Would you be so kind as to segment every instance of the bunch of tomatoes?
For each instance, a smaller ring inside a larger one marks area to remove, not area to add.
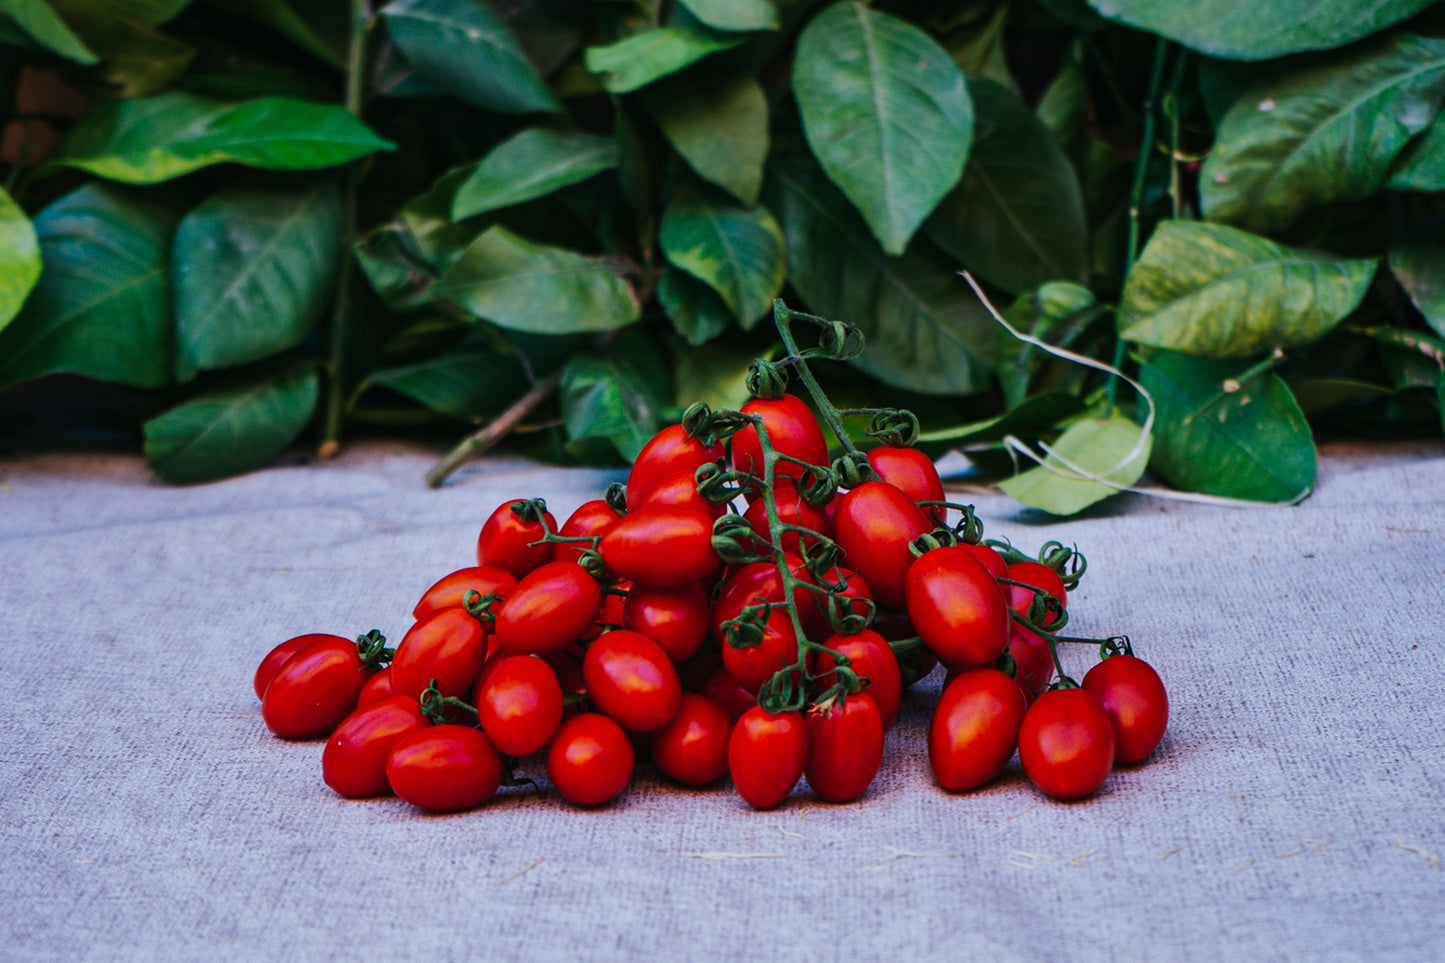
[[[1053,541],[1032,559],[1005,543],[986,541],[972,507],[949,504],[932,460],[916,449],[917,419],[893,408],[867,412],[876,446],[859,452],[807,368],[808,357],[851,358],[862,346],[855,329],[786,310],[779,302],[776,318],[788,355],[780,362],[755,362],[748,383],[756,397],[736,412],[695,405],[643,447],[626,480],[558,523],[539,498],[499,504],[480,528],[476,565],[446,574],[422,594],[412,613],[414,621],[394,650],[374,631],[355,641],[329,634],[303,635],[279,644],[262,661],[253,680],[266,726],[285,739],[329,737],[322,755],[322,779],[350,799],[393,793],[423,810],[454,811],[481,805],[503,786],[524,783],[516,767],[537,756],[556,791],[576,805],[597,806],[624,792],[640,755],[684,786],[707,786],[728,775],[741,798],[759,810],[779,805],[803,778],[818,799],[843,803],[863,795],[881,766],[885,732],[898,715],[903,689],[941,667],[948,674],[928,728],[928,761],[939,786],[958,793],[995,779],[1016,751],[1029,780],[1050,796],[1069,800],[1094,793],[1116,765],[1137,762],[1153,752],[1167,726],[1168,698],[1157,672],[1131,653],[1127,639],[1087,640],[1064,636],[1068,594],[1085,570],[1082,555]],[[1077,683],[1064,675],[1057,648],[1065,643],[1094,643],[1105,657]],[[799,319],[822,327],[819,349],[798,350],[790,326]],[[790,369],[803,379],[818,411],[786,390]],[[831,461],[820,414],[845,450]]]

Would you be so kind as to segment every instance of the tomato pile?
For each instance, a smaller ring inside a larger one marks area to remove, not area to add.
[[[1136,763],[1154,752],[1167,725],[1168,699],[1158,673],[1131,652],[1127,637],[1093,640],[1064,636],[1068,595],[1085,571],[1082,555],[1054,541],[1030,559],[1005,542],[986,541],[972,507],[948,503],[932,460],[915,448],[917,420],[896,408],[865,412],[876,447],[859,452],[806,366],[808,357],[850,358],[862,348],[856,329],[788,310],[778,301],[775,318],[788,355],[779,362],[756,361],[748,376],[753,399],[736,412],[695,405],[644,445],[624,484],[579,507],[559,526],[541,499],[516,499],[497,506],[479,530],[476,565],[446,574],[420,596],[411,625],[393,651],[375,630],[356,641],[321,633],[286,640],[264,657],[253,679],[264,722],[276,736],[293,739],[329,737],[322,755],[322,779],[350,799],[393,793],[425,811],[453,811],[479,806],[505,785],[525,783],[517,767],[540,760],[554,789],[575,805],[598,806],[625,791],[640,756],[683,785],[704,787],[728,776],[740,797],[758,810],[777,806],[804,780],[822,801],[845,802],[862,796],[878,771],[904,689],[936,669],[948,673],[927,731],[929,765],[939,786],[956,793],[994,780],[1017,751],[1027,778],[1051,797],[1074,800],[1097,791],[1116,764]],[[1102,658],[1077,684],[1064,674],[1057,647],[1066,643],[1099,644]],[[819,348],[799,351],[790,326],[797,320],[820,326]],[[803,381],[816,408],[787,390],[790,371]],[[844,449],[832,462],[820,417]]]

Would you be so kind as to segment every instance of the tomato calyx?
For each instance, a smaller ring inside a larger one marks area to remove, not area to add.
[[[607,487],[604,494],[604,502],[620,516],[626,514],[626,485],[620,482],[612,482]]]
[[[419,700],[422,713],[435,725],[440,725],[449,721],[446,717],[446,709],[455,708],[467,712],[474,718],[478,718],[478,711],[476,707],[457,697],[444,695],[437,687],[437,680],[433,678],[428,688],[423,691]]]
[[[493,608],[503,601],[503,596],[495,592],[482,593],[474,589],[468,589],[463,596],[463,609],[489,631],[495,626],[496,613]]]
[[[385,664],[390,662],[394,654],[394,650],[386,648],[386,640],[383,634],[377,629],[373,629],[357,638],[357,654],[363,666],[368,669],[379,669]]]
[[[917,416],[912,412],[905,409],[889,408],[881,408],[874,413],[866,434],[891,447],[909,448],[915,446],[920,434],[920,425]]]
[[[741,514],[725,514],[714,521],[711,538],[712,547],[725,564],[739,566],[764,561],[772,561],[772,547],[762,540],[752,526]]]
[[[1118,656],[1134,656],[1129,636],[1125,635],[1108,637],[1100,642],[1099,649],[1101,661]]]

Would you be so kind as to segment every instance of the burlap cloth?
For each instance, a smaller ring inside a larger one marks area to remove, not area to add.
[[[354,635],[376,626],[398,641],[421,589],[471,558],[480,521],[503,498],[543,495],[560,519],[619,473],[558,469],[497,457],[475,464],[437,493],[420,482],[435,453],[398,444],[366,444],[325,465],[279,467],[211,485],[168,489],[131,456],[62,454],[0,459],[0,859],[0,959],[562,959],[1401,960],[1445,958],[1445,703],[1440,660],[1445,591],[1445,450],[1438,444],[1325,448],[1317,493],[1298,508],[1235,510],[1125,496],[1084,517],[1057,524],[987,492],[973,497],[990,530],[1030,549],[1051,538],[1080,545],[1092,564],[1070,607],[1079,634],[1127,633],[1168,683],[1173,707],[1168,735],[1150,762],[1113,774],[1098,795],[1077,804],[1055,804],[1030,787],[1015,763],[989,788],[955,797],[932,784],[922,740],[938,674],[907,696],[878,780],[857,804],[819,804],[802,785],[780,810],[755,814],[727,788],[681,791],[644,765],[622,799],[597,811],[574,810],[549,789],[537,760],[522,767],[541,789],[507,791],[477,812],[426,817],[396,799],[348,803],[320,782],[320,742],[284,743],[265,731],[250,683],[257,660],[280,639],[312,630]],[[1080,674],[1094,656],[1069,652]]]

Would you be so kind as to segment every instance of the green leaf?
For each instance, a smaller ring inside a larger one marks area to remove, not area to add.
[[[1445,338],[1445,241],[1423,237],[1392,244],[1388,253],[1389,267],[1429,325],[1441,336]]]
[[[1180,489],[1231,498],[1272,502],[1292,502],[1309,492],[1316,474],[1316,453],[1308,422],[1283,380],[1273,373],[1262,374],[1242,383],[1233,379],[1242,373],[1240,362],[1202,360],[1171,352],[1158,352],[1141,367],[1140,380],[1156,402],[1154,445],[1150,466],[1159,476]]]
[[[787,258],[781,228],[765,207],[744,208],[708,188],[685,180],[679,182],[663,215],[659,238],[668,262],[710,285],[741,324],[748,329],[770,311],[772,301],[781,289],[787,270]]]
[[[886,252],[899,255],[924,219],[961,177],[973,134],[973,113],[963,76],[944,49],[915,26],[850,1],[836,3],[812,20],[798,39],[791,83],[810,147],[828,175],[858,209]]]
[[[54,372],[74,373],[104,381],[149,388],[171,384],[173,330],[169,310],[167,269],[169,243],[177,218],[167,205],[108,185],[92,184],[61,198],[36,216],[34,227],[39,240],[43,270],[21,312],[0,333],[0,387]]]
[[[41,259],[39,245],[34,227],[23,211],[4,189],[0,186],[0,262],[8,266],[0,277],[0,329],[4,328],[20,310],[41,272]]]
[[[615,94],[635,90],[682,69],[714,53],[737,46],[746,38],[741,36],[717,34],[703,27],[679,24],[641,32],[606,46],[588,48],[585,53],[585,66],[589,72],[599,75],[605,88]]]
[[[93,10],[73,21],[102,62],[92,70],[91,80],[105,86],[108,96],[116,99],[148,97],[164,91],[178,80],[197,55],[194,47],[141,22],[100,16]]]
[[[84,65],[96,64],[100,59],[72,29],[54,8],[44,0],[0,0],[0,12],[12,19],[34,41],[59,56]]]
[[[631,463],[661,424],[662,410],[670,395],[663,375],[668,367],[649,338],[639,335],[631,337],[623,336],[607,357],[574,355],[563,370],[560,399],[570,449],[579,450],[589,439],[604,438],[611,442],[623,459]]]
[[[1382,360],[1397,391],[1412,388],[1433,388],[1437,383],[1440,373],[1445,370],[1445,341],[1414,329],[1391,327],[1371,327],[1362,329],[1362,333],[1381,345]]]
[[[1425,132],[1409,142],[1397,157],[1385,186],[1391,190],[1427,193],[1445,190],[1445,114],[1438,114],[1432,124]]]
[[[175,364],[177,379],[187,381],[199,371],[232,366],[258,360],[300,343],[311,331],[331,297],[341,250],[342,217],[340,192],[333,178],[325,178],[300,186],[253,179],[233,183],[205,201],[183,219],[175,235],[173,286],[177,340]]]
[[[733,318],[727,306],[710,287],[688,274],[669,265],[665,268],[658,287],[658,299],[679,335],[690,345],[699,346],[719,336],[731,325]]]
[[[1265,60],[1300,51],[1336,48],[1377,32],[1411,17],[1435,0],[1272,0],[1268,3],[1247,4],[1229,0],[1089,0],[1102,16],[1175,40],[1200,52],[1236,60]]]
[[[1011,92],[991,81],[970,77],[967,88],[975,110],[977,133],[962,182],[944,198],[924,227],[931,240],[985,280],[1014,294],[1051,280],[1084,280],[1088,270],[1088,236],[1081,190],[1074,168],[1043,123]]]
[[[1250,88],[1223,117],[1214,146],[1200,172],[1201,208],[1210,220],[1226,222],[1263,232],[1281,229],[1307,208],[1324,203],[1370,197],[1384,185],[1396,156],[1416,134],[1428,127],[1445,92],[1445,39],[1398,35],[1377,40],[1347,54],[1302,67],[1277,80]]]
[[[747,31],[776,30],[779,26],[778,11],[769,0],[682,0],[683,6],[699,20],[713,28],[726,31]]]
[[[1142,254],[1124,290],[1118,318],[1119,334],[1127,340],[1203,357],[1245,357],[1261,354],[1277,346],[1290,347],[1312,342],[1333,327],[1360,303],[1373,277],[1377,260],[1334,260],[1294,250],[1234,228],[1197,222],[1167,221],[1160,224]]]
[[[51,163],[80,168],[98,176],[127,183],[144,184],[164,181],[216,163],[231,162],[267,169],[312,169],[334,166],[394,145],[376,135],[343,107],[276,97],[261,98],[239,103],[224,103],[177,91],[146,99],[101,103],[85,115],[70,133]]]
[[[641,313],[634,293],[607,261],[560,248],[535,244],[495,225],[478,237],[448,269],[432,290],[436,296],[452,300],[476,316],[505,328],[542,334],[562,334],[618,328],[636,321]]]
[[[218,6],[235,14],[266,26],[283,36],[298,47],[330,66],[342,67],[342,60],[325,40],[295,8],[284,0],[207,0],[211,6]]]
[[[1005,436],[1034,437],[1052,430],[1065,421],[1078,415],[1085,409],[1084,403],[1074,394],[1051,392],[1027,398],[998,416],[950,428],[921,432],[917,443],[927,451],[946,450],[984,444],[998,444]]]
[[[435,268],[418,251],[416,242],[404,225],[393,223],[375,229],[361,238],[353,247],[353,253],[371,285],[383,302],[394,311],[405,313],[430,305],[429,288],[436,278]]]
[[[1142,475],[1150,456],[1150,439],[1138,425],[1116,411],[1106,419],[1092,415],[1076,422],[1057,439],[1043,464],[999,483],[1003,491],[1023,504],[1057,515],[1073,514],[1137,482]],[[1076,472],[1070,465],[1087,474]]]
[[[767,189],[771,208],[779,212],[787,241],[789,279],[814,313],[857,325],[867,338],[864,352],[854,363],[862,370],[894,386],[934,394],[969,394],[988,387],[994,323],[964,281],[957,275],[955,265],[928,246],[916,243],[903,257],[887,257],[867,231],[857,213],[814,165],[780,165],[770,176]]]
[[[260,467],[294,440],[311,420],[319,394],[319,380],[314,370],[306,369],[234,388],[225,388],[196,397],[144,423],[144,452],[152,468],[168,483],[187,484],[212,480]]]
[[[1087,322],[1098,315],[1097,300],[1087,288],[1071,282],[1050,282],[1018,298],[1004,313],[1005,319],[1016,329],[1057,347],[1068,348],[1081,333]],[[1008,406],[1020,404],[1028,395],[1035,373],[1050,357],[1046,352],[1017,338],[1000,325],[995,334],[995,369]]]
[[[644,103],[669,142],[700,177],[723,188],[749,208],[757,203],[768,146],[768,106],[762,86],[751,76],[730,71],[710,69],[704,66],[689,72],[685,83],[658,85],[643,91]]]
[[[1035,112],[1041,123],[1047,128],[1057,144],[1071,157],[1077,157],[1088,116],[1088,91],[1082,56],[1076,47],[1063,61],[1058,72],[1039,97]]]
[[[451,213],[454,220],[538,198],[566,186],[580,182],[617,165],[617,147],[614,139],[585,133],[529,128],[518,133],[496,147],[483,158],[457,190]]]
[[[673,406],[684,410],[693,403],[704,402],[715,408],[739,409],[752,397],[747,388],[746,378],[750,363],[760,355],[756,349],[719,342],[702,347],[683,348],[676,352],[676,392]],[[770,360],[776,357],[777,351],[767,353]]]
[[[63,14],[72,19],[83,16],[98,19],[104,17],[136,21],[149,25],[158,25],[171,20],[190,4],[193,0],[56,0],[54,6]]]
[[[375,371],[368,376],[363,385],[383,386],[415,400],[430,409],[454,418],[472,420],[496,414],[527,390],[526,378],[517,357],[507,354],[488,344],[466,343],[417,363]]]

